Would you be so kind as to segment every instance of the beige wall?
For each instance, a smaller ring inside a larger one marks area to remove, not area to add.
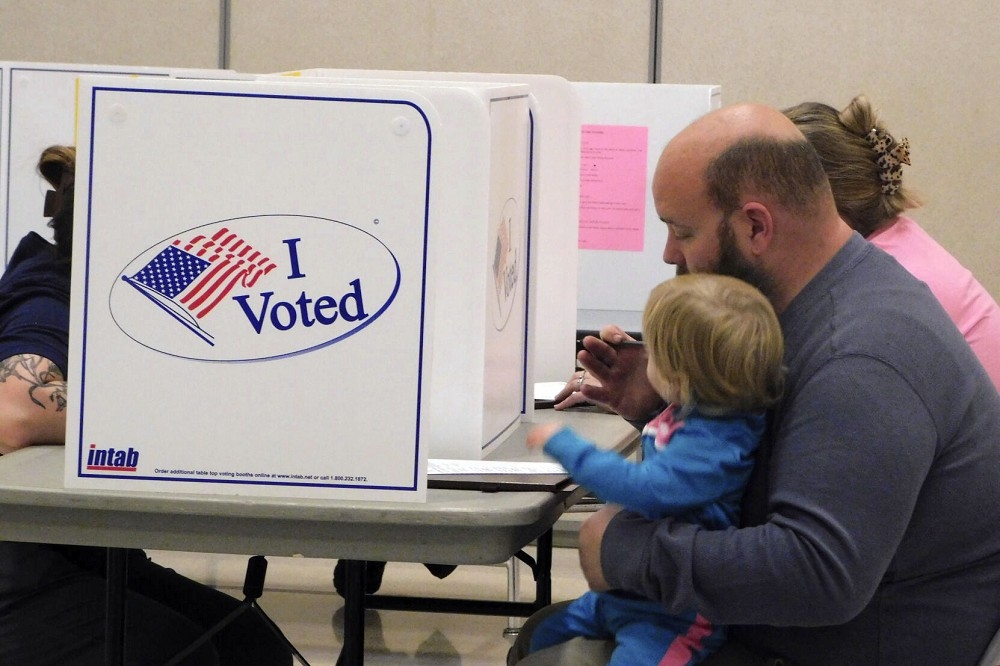
[[[903,171],[905,180],[927,203],[911,214],[978,277],[996,299],[1000,300],[1000,87],[1000,43],[995,34],[1000,21],[1000,5],[986,0],[960,0],[946,4],[932,0],[844,0],[834,3],[775,0],[713,0],[694,3],[681,0],[664,2],[661,70],[663,81],[682,83],[721,83],[724,103],[752,100],[784,107],[803,101],[821,101],[841,109],[857,94],[866,93],[880,111],[890,133],[910,140],[912,166]]]
[[[646,81],[649,66],[650,8],[649,0],[356,0],[327,2],[294,0],[241,0],[233,4],[231,65],[240,71],[277,71],[313,67],[447,71],[479,71],[557,74],[571,80]]]
[[[43,62],[210,68],[218,68],[220,45],[220,2],[215,0],[0,0],[0,60],[15,60]]]
[[[913,166],[906,171],[907,182],[923,195],[928,204],[914,214],[921,223],[977,275],[994,296],[1000,298],[1000,126],[995,120],[1000,104],[1000,45],[993,32],[1000,23],[1000,5],[986,0],[941,3],[930,0],[847,0],[837,3],[772,0],[663,0],[660,69],[663,82],[721,84],[725,103],[754,99],[783,107],[809,98],[841,107],[860,91],[874,99],[892,133],[911,139]],[[648,0],[233,0],[0,0],[0,60],[15,60],[217,68],[225,51],[230,69],[251,72],[272,72],[312,67],[408,69],[550,73],[581,81],[645,81],[649,78],[653,6]],[[228,50],[221,45],[222,7],[229,5]]]

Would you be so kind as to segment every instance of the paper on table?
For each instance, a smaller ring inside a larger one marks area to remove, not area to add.
[[[566,386],[566,381],[560,382],[539,382],[534,384],[534,400],[554,400],[555,396]]]
[[[559,464],[554,462],[524,462],[480,460],[442,459],[427,459],[427,473],[431,475],[488,474],[567,474],[566,470]]]

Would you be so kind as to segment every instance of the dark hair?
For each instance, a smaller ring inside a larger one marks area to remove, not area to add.
[[[39,172],[55,190],[56,208],[48,225],[52,228],[58,256],[68,261],[72,254],[73,214],[75,183],[75,168],[76,152],[75,147],[55,145],[43,150],[37,166]]]
[[[740,208],[747,193],[766,195],[790,210],[806,215],[817,213],[819,196],[830,186],[817,153],[807,141],[781,140],[769,137],[748,137],[734,142],[711,161],[706,170],[706,182],[709,196],[715,205],[727,214]]]

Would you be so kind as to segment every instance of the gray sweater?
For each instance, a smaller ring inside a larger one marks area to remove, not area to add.
[[[1000,396],[960,333],[928,290],[887,255],[855,235],[780,317],[786,340],[787,394],[773,414],[744,502],[743,528],[716,532],[667,520],[653,522],[623,513],[610,524],[602,546],[602,569],[610,585],[662,601],[670,610],[694,607],[714,622],[734,625],[733,640],[802,665],[902,665],[974,664],[1000,624]]]

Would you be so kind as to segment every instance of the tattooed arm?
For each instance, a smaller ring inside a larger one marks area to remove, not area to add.
[[[34,444],[60,444],[65,442],[66,412],[66,382],[63,372],[51,361],[41,356],[28,354],[20,354],[3,360],[0,364],[0,453],[6,453]]]

